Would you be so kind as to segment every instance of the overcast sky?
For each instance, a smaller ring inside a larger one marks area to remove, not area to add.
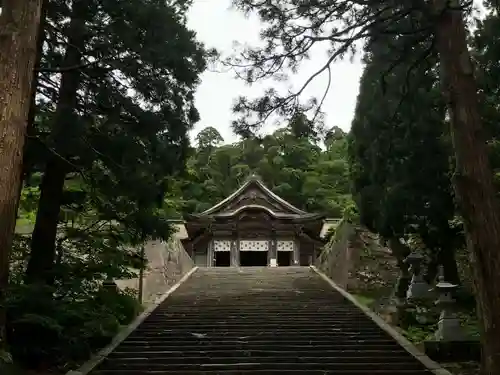
[[[232,52],[233,41],[253,44],[258,43],[261,25],[257,19],[247,19],[241,13],[229,9],[231,0],[194,0],[194,4],[189,14],[189,27],[197,32],[198,38],[208,47],[214,47],[226,55]],[[234,116],[231,111],[232,102],[240,95],[258,96],[270,85],[277,87],[273,81],[250,87],[243,82],[234,78],[234,73],[229,72],[225,73],[207,71],[202,76],[202,80],[196,94],[196,104],[202,119],[197,123],[193,135],[208,126],[214,126],[219,130],[226,142],[233,142],[236,138],[231,132],[230,124]],[[332,85],[324,104],[324,109],[327,115],[326,122],[327,127],[336,126],[348,131],[354,113],[359,81],[362,71],[362,65],[358,62],[341,61],[332,66]],[[317,50],[311,55],[311,60],[304,64],[299,73],[292,77],[291,84],[296,87],[302,85],[309,76],[325,63],[326,53],[322,50]],[[325,75],[315,80],[304,94],[305,99],[311,96],[322,97],[327,83],[327,76]],[[262,132],[272,132],[273,124],[267,124]]]

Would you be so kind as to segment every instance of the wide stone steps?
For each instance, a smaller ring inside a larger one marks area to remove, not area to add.
[[[283,268],[241,268],[199,269],[169,297],[134,331],[92,371],[90,375],[191,374],[297,374],[374,375],[417,375],[432,374],[422,364],[407,352],[391,337],[313,271],[305,267]]]

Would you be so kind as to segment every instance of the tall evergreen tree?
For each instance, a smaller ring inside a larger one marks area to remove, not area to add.
[[[200,72],[205,68],[204,49],[194,38],[194,33],[186,29],[185,2],[115,1],[107,2],[50,0],[48,4],[44,53],[41,59],[41,72],[38,77],[39,109],[31,147],[45,146],[44,158],[36,151],[37,160],[26,160],[32,172],[39,171],[42,176],[37,216],[31,242],[31,253],[26,275],[27,282],[53,283],[56,255],[56,240],[62,214],[69,211],[92,211],[101,220],[113,222],[128,233],[129,239],[138,242],[149,236],[168,237],[169,229],[159,210],[169,181],[166,177],[182,169],[187,151],[187,132],[198,118],[193,102],[193,93]]]
[[[391,68],[394,61],[399,59],[403,46],[408,43],[405,38],[380,35],[372,38],[366,49],[366,66],[360,85],[360,91],[351,131],[349,152],[355,196],[362,222],[372,230],[395,243],[400,238],[415,233],[419,235],[435,260],[429,276],[431,283],[436,273],[437,264],[445,265],[445,275],[450,282],[459,282],[454,254],[457,232],[450,223],[455,214],[455,209],[450,180],[450,149],[445,124],[445,106],[442,100],[437,83],[437,57],[433,55],[414,70],[403,64]],[[425,42],[415,48],[413,53],[417,54],[430,47]],[[397,254],[399,245],[393,250],[400,259],[408,254]]]
[[[32,75],[36,58],[35,51],[42,4],[42,0],[29,0],[21,2],[14,0],[5,0],[0,3],[1,10],[0,19],[0,352],[5,348],[5,295],[8,281],[9,269],[9,254],[12,242],[19,196],[19,186],[21,182],[22,160],[22,152],[24,144],[32,84]]]
[[[243,116],[234,124],[243,131],[248,131],[254,125],[260,125],[274,110],[281,114],[292,113],[301,105],[300,97],[309,83],[315,78],[328,71],[332,62],[354,50],[359,40],[371,36],[375,26],[381,26],[383,32],[401,37],[412,35],[411,43],[405,46],[405,57],[412,59],[408,65],[414,66],[425,60],[430,50],[419,56],[410,53],[415,45],[427,39],[438,52],[440,68],[440,78],[450,120],[451,137],[455,159],[455,171],[453,175],[453,186],[461,213],[465,220],[464,224],[468,248],[475,258],[475,275],[479,313],[483,324],[484,374],[500,373],[500,344],[496,338],[500,335],[500,316],[494,312],[500,311],[500,284],[497,279],[500,274],[500,213],[484,136],[475,78],[468,48],[464,18],[472,3],[458,0],[360,2],[354,1],[332,1],[326,4],[320,4],[316,1],[302,1],[294,3],[294,7],[277,0],[263,2],[256,0],[234,0],[236,6],[248,13],[256,12],[265,24],[265,29],[261,34],[265,40],[264,46],[250,49],[232,61],[234,67],[244,67],[245,71],[240,74],[250,82],[282,74],[282,68],[290,68],[296,71],[301,63],[315,45],[328,44],[330,52],[323,66],[297,91],[290,94],[282,95],[274,89],[269,89],[265,96],[252,101],[242,97],[234,109]],[[418,18],[422,21],[405,29],[398,28],[398,21]],[[256,120],[249,121],[248,116],[256,113]],[[313,101],[307,108],[318,108]]]

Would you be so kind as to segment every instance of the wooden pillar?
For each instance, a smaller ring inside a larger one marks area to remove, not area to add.
[[[316,263],[316,248],[317,250],[316,244],[317,243],[313,242],[312,247],[312,253],[311,258],[310,265],[315,265]]]
[[[300,241],[298,237],[295,237],[294,241],[293,256],[292,260],[293,258],[292,264],[293,266],[297,266],[300,265]]]
[[[209,267],[213,267],[215,258],[214,255],[214,246],[213,244],[214,240],[212,239],[210,239],[207,248],[207,266]]]
[[[273,241],[272,254],[273,258],[277,261],[278,255],[278,237],[276,233],[274,231],[273,234]]]
[[[269,239],[268,262],[268,266],[271,266],[271,259],[275,259],[276,265],[277,263],[277,238],[275,233],[273,231],[273,233],[270,240]]]
[[[269,239],[268,242],[267,260],[267,266],[270,266],[271,262],[272,254],[273,240],[271,239]]]
[[[241,263],[240,254],[240,233],[239,222],[237,221],[233,224],[232,229],[232,237],[234,249],[234,266],[236,267],[240,267]]]
[[[238,242],[237,238],[233,235],[231,240],[230,255],[230,261],[231,267],[238,267],[239,265],[239,259]]]
[[[240,253],[240,244],[241,240],[239,234],[240,233],[237,233],[235,241],[236,262],[236,264],[239,268],[241,264]]]

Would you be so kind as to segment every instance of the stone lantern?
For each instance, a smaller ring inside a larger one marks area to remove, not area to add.
[[[456,302],[453,297],[453,293],[457,290],[458,286],[445,281],[444,274],[441,266],[438,282],[435,287],[439,294],[439,296],[435,304],[441,311],[438,323],[438,328],[435,334],[435,339],[439,341],[463,341],[467,340],[467,336],[462,327],[459,319],[456,313]]]
[[[419,249],[413,251],[404,261],[410,266],[409,270],[412,275],[410,284],[407,293],[407,300],[409,301],[423,299],[428,298],[430,286],[426,283],[423,277],[422,270],[422,265],[425,258]]]

